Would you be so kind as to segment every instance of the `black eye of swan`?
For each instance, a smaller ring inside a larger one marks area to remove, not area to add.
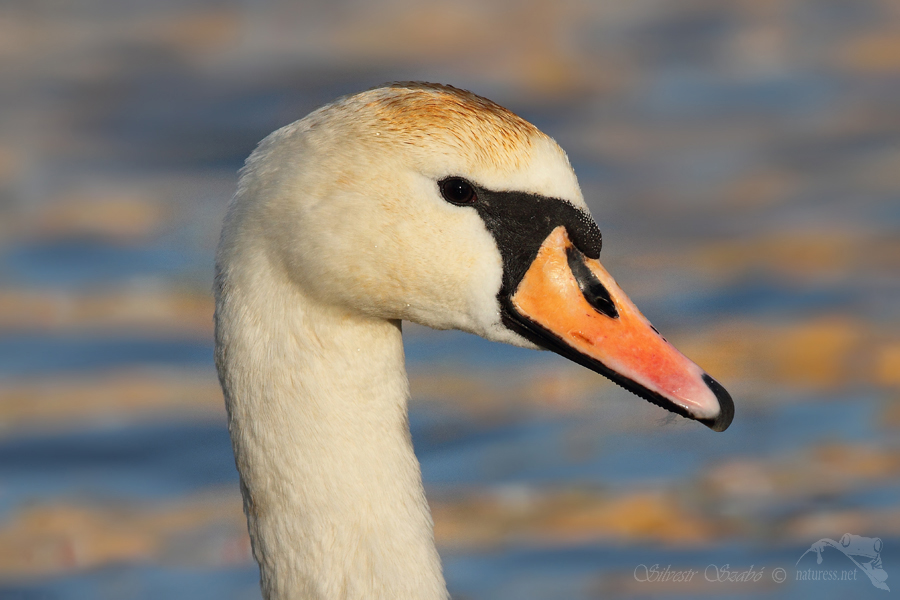
[[[450,177],[440,181],[439,185],[443,198],[452,204],[463,205],[473,204],[477,199],[476,193],[472,185],[464,179],[457,177]]]

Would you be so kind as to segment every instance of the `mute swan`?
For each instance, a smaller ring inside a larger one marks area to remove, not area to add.
[[[267,600],[303,599],[432,600],[448,598],[407,420],[408,390],[400,323],[407,320],[442,329],[454,328],[523,347],[549,349],[602,374],[649,401],[721,431],[732,422],[733,404],[725,389],[661,338],[598,262],[602,236],[589,213],[568,158],[552,139],[508,110],[468,92],[435,84],[399,83],[342,98],[265,137],[247,161],[224,224],[216,261],[216,362],[227,405],[229,425],[254,555],[260,566],[262,593]]]

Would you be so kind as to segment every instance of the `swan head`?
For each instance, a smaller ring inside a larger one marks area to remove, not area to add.
[[[265,255],[275,272],[314,300],[353,313],[381,319],[408,320],[439,329],[460,329],[496,341],[551,350],[606,376],[640,396],[674,412],[702,422],[718,432],[727,428],[733,418],[733,403],[725,389],[663,339],[598,262],[602,237],[589,212],[566,153],[548,136],[520,117],[484,98],[446,85],[399,83],[342,98],[267,137],[248,159],[223,233],[220,264],[242,246],[237,240],[252,235],[254,251]]]

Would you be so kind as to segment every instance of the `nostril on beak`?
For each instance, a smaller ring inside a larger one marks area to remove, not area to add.
[[[608,290],[585,263],[583,254],[571,246],[566,249],[568,266],[573,274],[586,301],[597,311],[611,318],[618,318],[619,314]]]

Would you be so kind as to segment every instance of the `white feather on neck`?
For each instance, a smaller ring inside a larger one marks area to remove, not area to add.
[[[434,600],[447,597],[439,559],[433,543],[433,527],[421,483],[419,465],[412,448],[407,417],[408,388],[399,322],[361,316],[317,303],[288,282],[279,280],[260,255],[256,260],[230,262],[234,267],[223,277],[218,316],[219,346],[228,350],[217,355],[227,399],[229,421],[255,555],[260,565],[263,590],[267,600],[344,598]]]

